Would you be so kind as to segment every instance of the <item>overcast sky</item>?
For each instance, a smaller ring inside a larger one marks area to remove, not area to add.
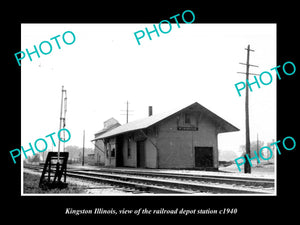
[[[256,85],[250,93],[250,127],[251,141],[256,140],[257,132],[260,139],[266,142],[276,139],[276,84],[275,73],[269,70],[276,66],[276,24],[193,24],[180,24],[180,28],[173,24],[171,32],[167,34],[160,33],[160,38],[153,32],[151,41],[147,36],[140,40],[140,46],[135,39],[134,32],[153,28],[153,24],[22,24],[21,50],[28,48],[30,53],[34,50],[33,45],[39,46],[41,41],[51,41],[53,49],[49,55],[40,54],[40,59],[33,53],[31,62],[27,56],[22,62],[21,70],[22,80],[22,125],[22,135],[21,144],[26,149],[38,139],[59,130],[61,90],[62,84],[67,91],[68,105],[66,126],[73,137],[65,144],[82,146],[82,135],[84,129],[86,134],[85,147],[93,147],[90,140],[94,138],[94,133],[103,128],[103,122],[113,116],[123,125],[126,121],[126,115],[121,115],[126,108],[126,101],[129,100],[129,109],[133,111],[129,121],[147,117],[149,105],[153,106],[154,114],[182,106],[190,105],[196,101],[240,129],[240,131],[218,135],[219,149],[239,151],[239,146],[245,143],[245,91],[240,98],[233,84],[246,80],[244,75],[236,72],[245,72],[245,67],[238,62],[246,62],[246,48],[249,43],[255,51],[250,54],[250,63],[260,67],[252,68],[250,72],[257,73],[268,71],[274,75],[273,82],[267,86],[262,85],[259,90]],[[73,31],[77,40],[71,45],[66,45],[59,36],[60,50],[51,38],[67,31]]]

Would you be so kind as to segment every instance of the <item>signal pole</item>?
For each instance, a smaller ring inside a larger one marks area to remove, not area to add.
[[[59,130],[60,130],[65,127],[66,108],[66,102],[67,99],[66,94],[66,90],[64,90],[64,86],[62,86],[62,92],[61,101],[60,118]],[[58,164],[59,166],[60,156],[60,140],[58,143]],[[64,118],[63,115],[63,110],[64,112]],[[64,102],[65,104],[63,104]],[[65,137],[64,138],[65,140]]]
[[[245,116],[246,134],[246,154],[251,157],[250,150],[250,137],[249,118],[249,94],[248,85],[249,75],[258,75],[260,74],[249,73],[249,68],[250,66],[257,67],[259,66],[249,64],[250,56],[250,51],[254,52],[254,50],[250,49],[250,45],[248,45],[248,47],[244,50],[247,50],[247,60],[246,64],[244,63],[239,63],[246,66],[246,73],[242,72],[237,72],[239,73],[246,74],[246,88],[245,107]],[[246,162],[244,165],[244,173],[251,173],[251,167],[248,160],[246,160]]]

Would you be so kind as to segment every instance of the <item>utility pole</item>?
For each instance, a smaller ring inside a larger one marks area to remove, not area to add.
[[[127,100],[126,105],[126,123],[128,123],[128,104],[129,104]]]
[[[129,103],[127,100],[126,105],[126,110],[120,110],[122,111],[126,111],[126,114],[120,114],[122,115],[126,115],[126,123],[130,122],[129,121],[128,117],[130,116],[128,115],[133,115],[129,113],[133,111],[134,110],[129,110]]]
[[[85,143],[85,129],[83,132],[83,149],[82,162],[82,166],[84,166],[84,155],[85,145],[84,147]]]
[[[259,66],[249,64],[250,56],[250,51],[254,52],[254,50],[250,49],[250,45],[248,45],[248,47],[244,50],[247,50],[247,60],[246,64],[244,63],[239,63],[246,66],[246,73],[242,72],[237,72],[239,73],[246,74],[246,88],[245,107],[245,116],[246,134],[246,154],[251,157],[250,152],[250,138],[249,119],[249,94],[248,85],[249,75],[258,75],[260,74],[249,73],[249,68],[250,66],[257,67]],[[246,160],[246,162],[244,165],[244,173],[251,173],[251,167],[248,160]]]
[[[259,156],[259,137],[257,132],[257,149],[256,150],[258,158]]]
[[[275,149],[274,145],[273,144],[271,147],[272,151],[273,153]],[[273,158],[273,162],[275,162],[275,154],[271,157]],[[272,139],[272,143],[276,142],[274,141],[276,140]],[[270,156],[271,155],[268,155],[268,159]],[[267,161],[270,162],[270,159]],[[271,153],[270,152],[270,154],[271,154]]]

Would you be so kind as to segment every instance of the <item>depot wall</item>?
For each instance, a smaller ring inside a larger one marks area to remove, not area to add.
[[[151,135],[151,128],[144,132],[146,132],[148,138],[146,139],[138,132],[140,131],[134,132],[132,132],[123,136],[122,137],[123,142],[122,147],[123,161],[123,165],[126,167],[138,167],[137,162],[137,141],[142,140],[146,141],[145,142],[145,166],[143,167],[150,168],[157,168],[156,157],[157,155],[155,146],[152,144],[156,142],[156,139],[152,133]],[[129,155],[127,151],[131,151]],[[128,148],[128,143],[129,145],[130,150]]]
[[[105,165],[113,167],[153,168],[188,168],[211,169],[218,169],[218,143],[217,136],[219,132],[224,132],[224,126],[214,116],[203,111],[196,107],[193,107],[179,112],[154,124],[146,129],[140,129],[124,133],[105,139],[106,144],[105,148],[106,154]]]
[[[218,169],[218,147],[216,127],[210,119],[206,117],[202,117],[197,126],[199,130],[195,131],[184,131],[178,130],[178,118],[174,117],[166,121],[160,126],[159,131],[159,137],[157,141],[158,148],[160,149],[159,154],[159,168],[195,168],[195,147],[213,147],[213,167]],[[198,116],[198,114],[191,115],[191,123],[197,124],[196,121]]]

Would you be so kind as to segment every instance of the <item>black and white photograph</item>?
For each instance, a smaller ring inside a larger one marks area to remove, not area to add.
[[[197,8],[177,7],[141,21],[76,20],[46,21],[25,20],[18,23],[19,47],[10,52],[11,66],[20,73],[16,96],[20,98],[15,111],[19,115],[20,141],[5,148],[9,171],[18,175],[9,178],[16,180],[9,183],[17,193],[15,198],[26,204],[30,202],[48,202],[47,210],[61,217],[75,218],[79,217],[160,216],[181,216],[190,217],[213,216],[217,217],[234,216],[246,216],[248,210],[252,210],[251,201],[256,203],[260,213],[266,203],[277,208],[278,199],[292,183],[287,184],[287,170],[292,177],[294,165],[290,159],[296,157],[296,133],[286,128],[292,119],[295,104],[287,91],[295,92],[290,83],[296,83],[296,58],[285,54],[280,46],[284,23],[275,20],[229,20],[201,21],[201,13]],[[273,210],[269,207],[266,213]]]
[[[161,25],[161,30],[172,30],[167,34],[161,33],[159,27],[149,24],[22,24],[22,47],[29,51],[22,60],[22,116],[23,180],[23,194],[93,194],[97,195],[160,194],[197,194],[201,195],[226,194],[252,194],[275,195],[276,155],[275,145],[271,145],[276,139],[276,79],[269,85],[262,84],[249,77],[249,87],[253,87],[249,95],[250,152],[246,152],[245,139],[245,90],[234,84],[245,81],[247,64],[259,64],[260,71],[254,66],[249,72],[268,71],[276,65],[276,24],[189,24],[181,23],[179,28],[175,23],[166,23]],[[140,30],[147,33],[152,40],[146,37],[137,44],[134,32]],[[64,190],[50,189],[53,183],[66,182]],[[262,77],[262,83],[271,82],[267,75]],[[52,49],[51,54],[38,56],[39,51],[48,52]],[[34,181],[41,177],[40,186],[34,187]],[[251,163],[250,171],[245,170],[246,160]],[[245,50],[250,42],[254,52]],[[35,53],[33,45],[39,45]],[[260,151],[264,145],[268,147]],[[52,136],[44,137],[54,132]],[[237,73],[244,70],[244,74]]]

